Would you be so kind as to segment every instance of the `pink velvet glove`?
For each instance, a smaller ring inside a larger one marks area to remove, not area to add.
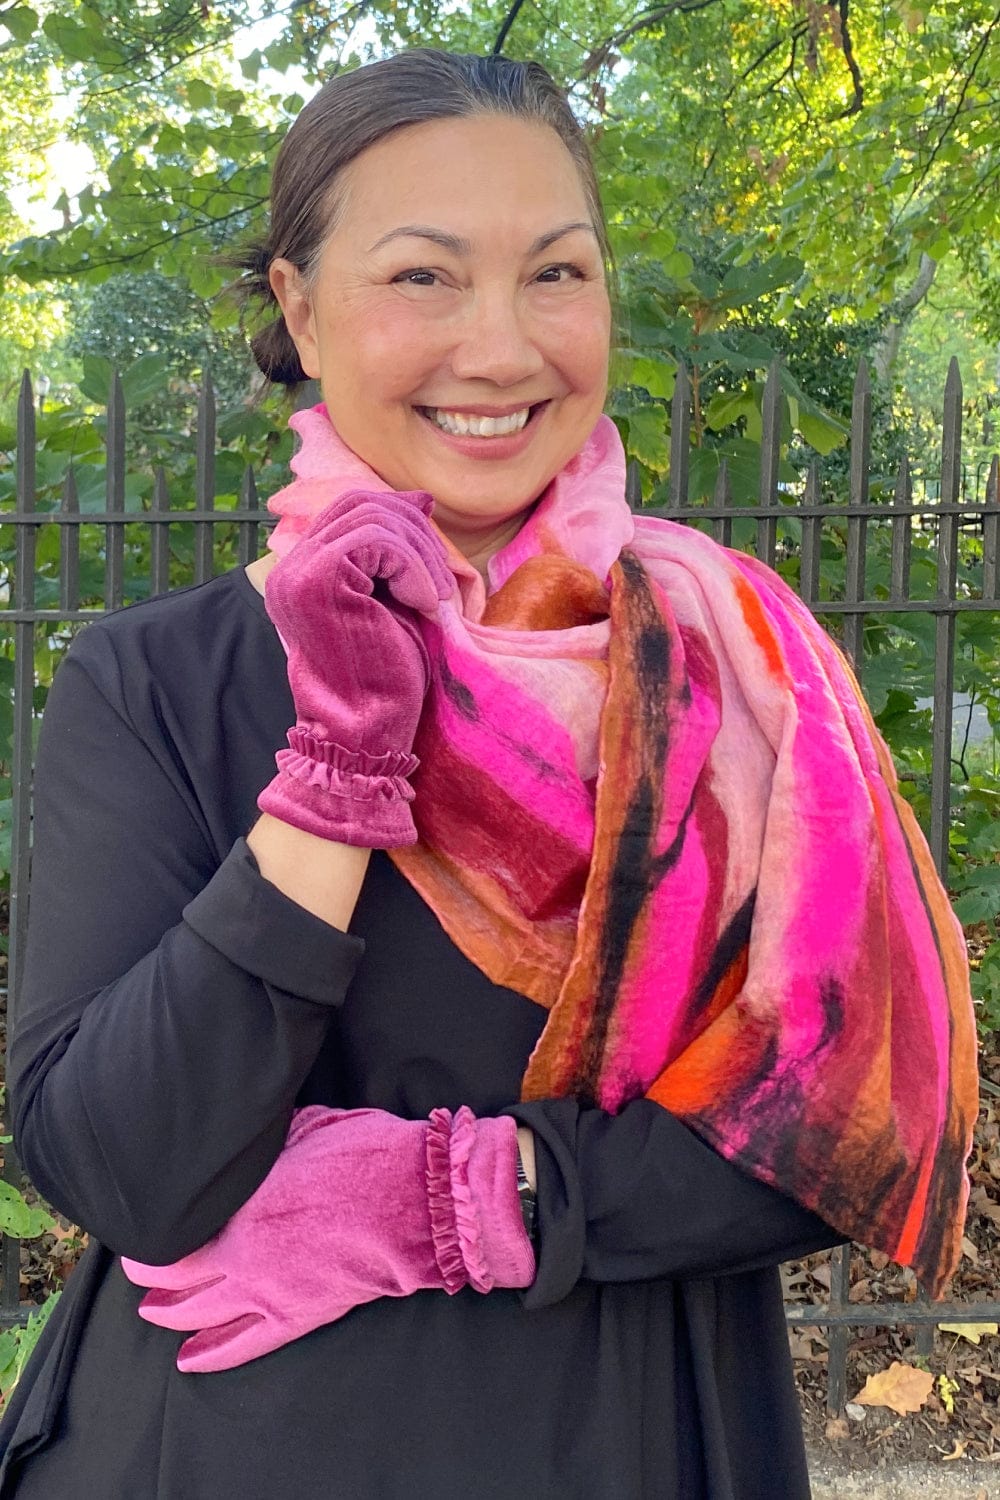
[[[210,1372],[232,1368],[276,1349],[370,1301],[434,1288],[453,1294],[468,1285],[480,1292],[531,1285],[535,1272],[534,1253],[523,1224],[516,1182],[517,1142],[515,1120],[506,1117],[477,1120],[470,1109],[432,1111],[429,1121],[410,1122],[374,1108],[348,1111],[311,1106],[296,1113],[284,1149],[260,1187],[210,1242],[170,1266],[156,1267],[122,1258],[124,1273],[136,1284],[153,1288],[138,1307],[148,1322],[179,1331],[201,1330],[181,1346],[177,1362],[180,1371]]]
[[[289,747],[277,753],[278,773],[257,799],[261,810],[320,837],[359,846],[388,848],[416,842],[417,836],[410,807],[414,792],[406,779],[418,765],[412,746],[429,678],[429,663],[416,612],[431,616],[456,587],[443,542],[428,521],[433,501],[427,493],[352,491],[320,512],[294,547],[268,574],[265,584],[265,606],[286,648],[288,677],[296,709],[296,723],[288,732]]]

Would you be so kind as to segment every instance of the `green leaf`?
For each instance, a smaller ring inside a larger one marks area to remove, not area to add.
[[[78,387],[87,400],[103,406],[107,404],[114,367],[110,359],[97,355],[85,355],[82,360],[83,374]]]
[[[9,1398],[19,1379],[61,1295],[61,1291],[57,1291],[29,1315],[24,1326],[11,1329],[0,1335],[0,1392],[5,1400]]]
[[[992,922],[1000,910],[1000,896],[996,891],[976,890],[967,892],[953,900],[953,907],[958,918],[963,926]]]
[[[66,58],[72,62],[88,62],[93,60],[95,39],[90,31],[70,18],[62,15],[54,14],[46,17],[42,24],[42,30]]]
[[[705,423],[713,431],[720,431],[736,422],[741,416],[749,415],[751,410],[756,411],[756,404],[751,393],[743,389],[729,392],[719,392],[711,399],[705,412]]]
[[[55,1221],[41,1206],[28,1204],[21,1193],[9,1183],[0,1179],[0,1231],[16,1238],[27,1239],[36,1237],[52,1227]]]
[[[186,90],[188,102],[193,110],[207,110],[213,107],[215,100],[215,91],[204,79],[194,78],[187,81]]]
[[[122,373],[122,385],[127,408],[141,404],[160,391],[165,382],[167,371],[167,357],[158,353],[147,353],[136,360]]]
[[[23,43],[28,42],[37,30],[39,19],[37,13],[28,6],[16,6],[5,11],[0,16],[0,21],[10,33],[16,42]]]
[[[626,362],[628,384],[644,388],[653,397],[668,400],[672,397],[676,375],[676,363],[666,357],[651,355],[636,355]]]
[[[669,465],[669,454],[666,424],[666,414],[662,407],[645,407],[628,413],[628,426],[627,451],[656,473],[664,473]]]
[[[823,456],[827,456],[832,451],[845,443],[847,435],[842,424],[815,409],[805,411],[800,405],[797,425],[803,440]]]

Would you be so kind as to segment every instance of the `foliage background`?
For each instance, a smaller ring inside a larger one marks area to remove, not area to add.
[[[735,500],[756,498],[764,371],[782,359],[783,487],[793,497],[815,458],[828,497],[843,496],[847,482],[846,426],[858,360],[867,360],[874,380],[874,492],[891,485],[902,453],[908,453],[918,494],[936,492],[946,361],[957,353],[965,379],[966,491],[981,496],[1000,428],[1000,18],[994,0],[782,0],[676,0],[646,6],[609,0],[516,0],[512,3],[366,0],[333,8],[323,0],[0,0],[0,507],[14,503],[15,396],[25,365],[37,381],[39,507],[56,507],[71,464],[83,511],[104,508],[104,406],[113,367],[122,370],[129,413],[126,504],[135,514],[150,506],[158,467],[175,506],[192,502],[196,392],[209,371],[219,399],[218,505],[235,506],[249,464],[265,497],[282,483],[290,448],[282,399],[259,391],[219,255],[263,225],[270,163],[287,124],[325,78],[401,46],[422,44],[540,59],[565,86],[592,143],[604,189],[621,283],[621,336],[610,406],[650,501],[664,497],[670,437],[670,400],[680,360],[693,380],[691,499],[710,495],[724,463]],[[955,743],[951,891],[970,937],[981,1031],[1000,1032],[1000,650],[995,617],[967,614],[959,622],[957,689],[990,728],[979,744]],[[919,816],[928,821],[933,640],[929,617],[915,613],[868,623],[864,686]],[[2,819],[9,818],[12,666],[10,640],[0,647],[0,878],[7,879]],[[104,570],[101,531],[83,529],[83,603],[100,604]],[[60,628],[37,637],[38,710],[71,631]],[[41,534],[36,599],[52,607],[59,597],[55,538]],[[821,589],[832,600],[844,589],[844,548],[831,531],[824,542]],[[149,542],[128,542],[126,597],[148,591]],[[929,592],[935,584],[930,536],[914,536],[914,578]],[[185,581],[194,543],[182,528],[172,544],[171,581]],[[975,594],[982,543],[965,537],[960,586]],[[784,529],[781,569],[795,584],[799,562],[793,527]],[[868,565],[873,588],[885,587],[887,560],[875,544]],[[0,594],[13,564],[13,538],[0,537]],[[28,1212],[16,1197],[0,1202],[7,1216]],[[218,566],[233,562],[231,537],[221,547]],[[0,1360],[22,1358],[20,1340]]]

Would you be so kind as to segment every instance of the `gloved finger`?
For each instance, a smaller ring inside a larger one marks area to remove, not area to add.
[[[357,541],[350,543],[350,552],[341,559],[340,568],[345,584],[356,593],[372,595],[384,601],[386,594],[401,606],[425,614],[434,614],[443,598],[449,598],[454,588],[453,576],[446,570],[446,579],[439,569],[432,571],[419,558],[380,536],[373,540],[362,534]]]
[[[218,1279],[222,1273],[210,1262],[208,1254],[214,1242],[210,1241],[208,1245],[170,1264],[161,1266],[146,1264],[121,1256],[121,1266],[127,1278],[138,1286],[174,1291],[182,1291],[213,1278]]]
[[[389,580],[407,570],[409,578],[402,586],[407,597],[399,601],[432,613],[440,600],[452,597],[456,586],[443,545],[436,534],[423,531],[408,518],[387,518],[384,513],[346,519],[339,534],[316,540],[311,544],[301,541],[268,573],[264,588],[267,611],[280,630],[283,624],[293,626],[305,603],[327,601],[345,563],[353,562],[368,579],[378,576]],[[359,591],[359,582],[352,581],[350,586]],[[369,592],[361,579],[360,591]]]
[[[247,1313],[222,1326],[201,1330],[182,1344],[177,1357],[177,1368],[183,1373],[210,1373],[237,1367],[274,1350],[291,1340],[291,1334],[282,1335],[282,1331],[268,1321],[259,1313]]]
[[[388,512],[405,513],[419,512],[425,517],[429,517],[433,509],[433,498],[428,492],[416,490],[412,491],[370,491],[356,489],[343,493],[317,514],[311,529],[322,530],[326,523],[340,515],[352,512],[364,506],[381,507]]]
[[[313,520],[301,541],[308,542],[311,547],[325,546],[350,533],[352,529],[363,524],[373,522],[387,527],[406,526],[415,534],[442,546],[440,536],[420,508],[410,505],[391,495],[385,503],[364,497],[348,507],[342,500]]]
[[[221,1275],[213,1280],[183,1291],[152,1289],[143,1299],[138,1308],[139,1315],[146,1321],[162,1327],[184,1332],[227,1323],[243,1309],[236,1306],[232,1288],[223,1284],[227,1279]]]
[[[373,541],[382,543],[388,555],[413,556],[425,565],[441,588],[441,597],[449,597],[454,586],[446,548],[440,535],[419,513],[407,507],[389,508],[364,502],[351,512],[332,521],[315,540],[314,547],[325,549],[333,547],[353,555],[357,546]]]

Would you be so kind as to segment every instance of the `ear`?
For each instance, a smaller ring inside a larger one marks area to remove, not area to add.
[[[281,309],[287,330],[296,347],[304,373],[311,378],[319,378],[320,370],[318,344],[311,300],[305,287],[301,273],[293,263],[283,258],[274,258],[268,269],[269,282]]]

